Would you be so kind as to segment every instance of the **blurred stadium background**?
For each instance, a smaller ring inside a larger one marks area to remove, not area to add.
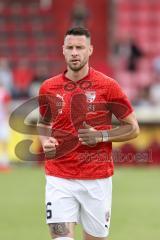
[[[0,239],[6,240],[35,239],[40,240],[49,238],[44,220],[44,181],[43,165],[38,158],[33,162],[24,162],[15,155],[15,146],[21,141],[28,138],[34,140],[33,151],[39,151],[41,147],[38,140],[37,136],[22,134],[10,128],[6,122],[13,110],[32,97],[37,97],[39,85],[46,79],[66,69],[61,49],[64,33],[70,27],[78,25],[86,26],[91,31],[94,53],[91,59],[91,66],[116,79],[125,91],[134,106],[141,130],[140,136],[135,140],[121,144],[114,144],[114,155],[116,168],[114,181],[113,204],[113,214],[111,232],[111,238],[119,240],[136,239],[147,240],[160,237],[159,210],[160,192],[158,188],[160,172],[160,70],[160,0],[66,0],[0,0],[0,120],[1,124],[0,137]],[[19,127],[23,119],[20,113],[14,117],[14,126]],[[28,120],[31,124],[36,122],[37,113],[35,111]],[[79,228],[76,235],[79,240]]]

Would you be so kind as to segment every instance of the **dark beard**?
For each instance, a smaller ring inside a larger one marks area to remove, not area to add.
[[[83,68],[86,64],[88,61],[84,62],[83,64],[76,68],[72,68],[72,66],[68,65],[71,70],[75,72],[77,72]]]
[[[77,72],[83,68],[85,66],[83,65],[81,66],[80,66],[77,68],[72,68],[72,66],[69,66],[72,71]]]

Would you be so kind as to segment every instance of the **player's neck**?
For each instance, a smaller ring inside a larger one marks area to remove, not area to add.
[[[66,76],[68,78],[73,81],[77,81],[84,78],[84,77],[88,75],[89,70],[89,66],[88,65],[84,66],[80,71],[72,71],[71,69],[67,69]]]

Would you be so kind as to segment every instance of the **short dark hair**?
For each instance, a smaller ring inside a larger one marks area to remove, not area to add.
[[[91,38],[91,36],[89,30],[83,27],[76,27],[72,28],[66,31],[68,32],[65,33],[65,38],[67,35],[82,36],[86,36],[87,38]]]

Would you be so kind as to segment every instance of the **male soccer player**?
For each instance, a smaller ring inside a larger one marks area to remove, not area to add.
[[[47,219],[52,239],[61,240],[74,240],[74,228],[76,223],[81,223],[84,231],[84,240],[105,240],[109,233],[111,210],[112,186],[113,162],[111,154],[112,142],[119,142],[129,140],[138,136],[139,128],[132,108],[127,98],[116,81],[90,67],[88,58],[92,55],[93,49],[91,42],[90,34],[86,28],[76,27],[67,31],[64,38],[63,53],[67,66],[67,70],[63,73],[47,80],[41,85],[39,95],[40,113],[40,117],[38,125],[41,141],[45,155],[46,187],[46,205]],[[111,118],[113,113],[120,122],[118,127],[112,128]]]

